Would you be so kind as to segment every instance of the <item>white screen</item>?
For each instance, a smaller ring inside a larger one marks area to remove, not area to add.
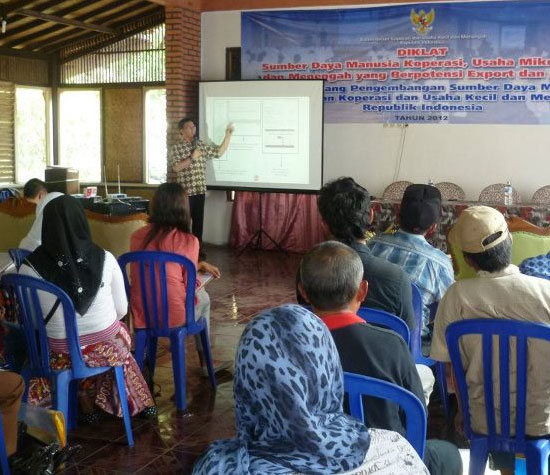
[[[219,145],[223,140],[226,127],[230,122],[235,127],[229,147],[222,157],[207,162],[207,185],[212,188],[239,189],[253,188],[274,190],[315,191],[320,189],[322,184],[323,116],[323,81],[269,81],[203,82],[199,83],[199,129],[201,139]]]

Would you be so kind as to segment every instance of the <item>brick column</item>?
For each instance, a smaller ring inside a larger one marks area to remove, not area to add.
[[[170,7],[165,8],[165,17],[166,29],[165,33],[166,53],[166,106],[168,126],[167,135],[167,144],[168,152],[173,144],[179,139],[177,128],[177,122],[182,118],[188,116],[197,118],[198,108],[198,83],[200,79],[201,45],[201,22],[200,11],[190,8]]]

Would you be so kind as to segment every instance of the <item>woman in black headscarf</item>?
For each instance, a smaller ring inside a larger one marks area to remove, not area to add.
[[[58,286],[68,294],[75,306],[77,327],[84,360],[89,367],[123,365],[130,413],[134,415],[143,411],[150,413],[156,409],[148,387],[130,351],[131,340],[126,326],[120,320],[127,312],[128,305],[121,270],[112,254],[93,244],[84,210],[77,200],[64,194],[48,203],[43,211],[42,243],[23,263],[19,273],[43,279]],[[117,391],[112,388],[116,384],[113,372],[107,372],[90,379],[83,385],[88,396],[92,395],[97,406],[109,413],[122,416]],[[63,315],[60,307],[53,314],[46,327],[51,353],[51,366],[59,370],[70,365]],[[43,380],[34,380],[31,384],[29,397],[32,402],[39,403],[49,396],[50,392]],[[46,316],[55,304],[55,297],[41,294],[40,301],[43,312]]]

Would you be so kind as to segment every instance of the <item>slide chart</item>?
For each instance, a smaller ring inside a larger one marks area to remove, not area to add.
[[[309,142],[310,138],[309,123],[309,97],[206,97],[206,136],[217,144],[221,144],[228,123],[233,123],[234,131],[229,148],[223,156],[209,164],[209,168],[214,172],[216,182],[270,183],[300,184],[309,182]]]

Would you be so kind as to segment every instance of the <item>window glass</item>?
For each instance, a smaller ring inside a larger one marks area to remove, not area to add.
[[[48,151],[49,145],[49,133],[48,129],[49,121],[50,95],[49,90],[41,88],[16,87],[15,118],[15,146],[16,168],[16,183],[24,183],[34,177],[44,179],[44,171],[49,161],[49,155]]]
[[[166,112],[166,89],[147,89],[145,95],[145,139],[146,183],[161,183],[166,181],[167,163],[166,136],[167,129]]]
[[[72,168],[79,169],[79,182],[101,182],[101,96],[99,90],[65,90],[60,93],[59,100],[59,149],[60,165]]]

